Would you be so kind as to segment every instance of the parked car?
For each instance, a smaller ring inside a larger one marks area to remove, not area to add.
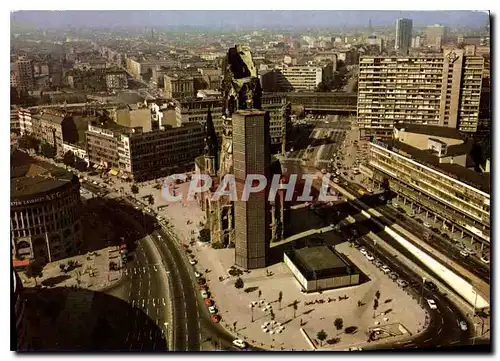
[[[380,260],[376,260],[374,263],[375,266],[377,267],[381,267],[383,264]]]
[[[395,282],[401,287],[404,288],[408,286],[408,284],[405,280],[399,279]]]
[[[221,319],[219,315],[215,314],[212,314],[211,317],[212,322],[214,323],[218,323],[220,320]]]
[[[214,307],[216,306],[210,306],[209,308],[208,306],[209,313],[212,314],[216,314],[217,312],[216,308]]]
[[[194,259],[190,259],[189,262],[191,265],[196,265],[197,261]]]
[[[201,290],[201,292],[200,292],[202,297],[205,299],[209,297],[208,292],[205,290]]]
[[[237,339],[233,340],[232,344],[237,347],[241,349],[244,349],[248,347],[248,344],[244,341],[240,339]]]
[[[468,257],[469,255],[469,253],[467,251],[463,250],[461,250],[460,253],[461,256],[464,257]]]
[[[423,224],[424,223],[423,220],[419,219],[421,218],[417,218],[414,220],[418,223]]]
[[[393,280],[397,280],[399,276],[396,272],[392,272],[389,274],[389,278]]]
[[[366,256],[367,252],[365,248],[363,247],[362,246],[359,250],[362,254]]]
[[[476,253],[473,249],[466,247],[464,247],[464,249],[468,254],[473,255]]]
[[[468,329],[467,323],[463,320],[457,320],[457,322],[459,326],[462,331],[467,331]]]
[[[197,278],[201,277],[201,273],[195,271],[195,277]]]
[[[432,299],[427,299],[427,302],[430,308],[434,310],[436,310],[438,308],[436,302]]]
[[[370,253],[366,253],[365,257],[366,255],[366,257],[369,261],[373,261],[374,259],[374,258]]]
[[[432,225],[430,223],[426,222],[423,223],[424,227],[428,228],[432,228]]]
[[[424,286],[427,289],[433,292],[437,292],[438,291],[438,287],[431,281],[425,281]]]
[[[387,265],[383,265],[381,268],[382,272],[384,272],[386,274],[390,272],[391,271],[389,267]]]
[[[481,256],[480,259],[483,263],[488,264],[490,263],[490,260],[486,257],[488,256]]]

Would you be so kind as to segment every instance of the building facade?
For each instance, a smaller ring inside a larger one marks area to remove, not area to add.
[[[263,175],[270,181],[271,177],[270,169],[271,161],[269,125],[269,116],[266,112],[255,110],[248,110],[235,112],[232,117],[233,147],[233,163],[237,194],[242,196],[248,175]],[[270,205],[268,201],[269,181],[266,186],[261,192],[250,194],[248,200],[241,200],[241,196],[234,202],[235,230],[235,264],[246,269],[252,269],[266,267],[271,238],[270,218],[271,214]]]
[[[358,92],[358,120],[362,137],[374,137],[391,138],[393,125],[399,122],[410,122],[455,128],[465,132],[476,132],[479,115],[479,103],[481,94],[482,72],[484,65],[484,58],[480,56],[465,57],[462,49],[445,49],[441,55],[428,54],[415,56],[363,56],[360,60],[360,66]]]
[[[399,18],[396,22],[396,33],[395,46],[395,50],[403,54],[407,54],[411,46],[412,32],[412,27],[413,23],[411,19]]]
[[[13,133],[20,134],[21,130],[19,116],[19,109],[16,105],[11,105],[10,110],[10,132]]]
[[[32,159],[26,160],[27,156],[16,151],[11,156],[12,163],[11,174],[11,232],[12,254],[14,259],[27,259],[34,260],[43,264],[53,262],[77,254],[83,242],[81,218],[82,213],[79,189],[80,185],[77,177],[71,173],[43,162],[37,162]],[[21,156],[23,161],[18,160]]]
[[[390,189],[403,197],[405,201],[414,204],[414,210],[426,212],[443,221],[443,227],[450,227],[453,231],[460,230],[463,235],[469,235],[472,241],[480,241],[483,247],[489,248],[490,242],[490,185],[489,174],[479,174],[465,167],[467,154],[457,150],[464,144],[449,145],[446,139],[427,136],[427,147],[422,149],[405,143],[403,138],[386,141],[373,141],[370,145],[370,158],[369,165],[373,171],[373,178],[380,183],[388,182]]]
[[[425,28],[424,33],[425,33],[426,43],[427,47],[429,47],[440,50],[444,41],[445,41],[446,35],[446,30],[444,26],[436,24],[436,25],[429,26]]]
[[[293,66],[289,67],[283,67],[282,72],[283,76],[278,77],[278,84],[279,88],[285,91],[290,91],[294,90],[299,91],[314,91],[318,85],[322,80],[323,73],[323,69],[321,67],[299,66]]]
[[[33,61],[24,57],[19,57],[15,62],[11,63],[11,74],[10,81],[11,87],[15,88],[19,91],[26,91],[33,90],[35,86],[35,82],[34,69]]]
[[[113,71],[111,72],[107,72],[105,76],[106,80],[106,86],[108,91],[119,90],[128,88],[128,82],[127,75],[125,71]]]

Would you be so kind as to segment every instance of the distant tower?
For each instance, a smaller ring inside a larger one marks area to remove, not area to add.
[[[412,19],[398,18],[396,24],[396,30],[395,49],[399,52],[404,54],[408,54],[408,52],[411,46],[412,30]]]
[[[371,36],[373,33],[372,21],[370,17],[368,24],[368,31]]]
[[[233,150],[234,172],[238,200],[234,202],[235,226],[235,264],[246,269],[253,269],[266,267],[270,243],[272,234],[270,226],[271,220],[271,208],[268,198],[268,194],[270,179],[270,167],[271,161],[269,125],[269,112],[252,109],[250,110],[240,110],[233,114],[232,118],[233,130]],[[268,181],[266,187],[258,193],[251,193],[247,201],[241,199],[247,176],[253,174],[264,175]]]

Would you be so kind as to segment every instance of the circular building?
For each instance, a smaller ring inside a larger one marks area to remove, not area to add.
[[[19,151],[12,151],[11,156],[11,234],[13,257],[17,259],[30,259],[44,264],[74,255],[82,244],[82,230],[81,219],[82,207],[79,190],[80,186],[78,179],[73,173],[45,162],[38,161]]]

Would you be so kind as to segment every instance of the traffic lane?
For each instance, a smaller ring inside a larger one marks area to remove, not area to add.
[[[207,308],[204,304],[199,291],[199,286],[190,276],[193,272],[191,265],[186,264],[180,253],[182,251],[174,244],[174,242],[163,229],[158,232],[164,239],[163,243],[167,243],[173,248],[172,253],[178,254],[178,265],[185,266],[184,274],[189,276],[182,282],[187,285],[191,285],[190,289],[193,290],[192,297],[195,303],[191,303],[191,314],[196,314],[199,322],[198,327],[204,330],[212,340],[216,340],[220,347],[226,350],[231,350],[235,351],[240,350],[233,346],[232,342],[236,337],[234,336],[219,324],[215,324],[211,319]],[[256,350],[263,350],[256,347],[250,346],[249,349]],[[192,308],[196,307],[196,313]]]
[[[382,214],[388,218],[391,216],[393,221],[412,233],[420,235],[426,233],[432,234],[432,241],[436,243],[441,253],[450,258],[484,281],[489,282],[490,278],[490,271],[482,264],[471,257],[464,258],[459,253],[460,250],[455,246],[430,229],[427,228],[410,218],[405,216],[403,213],[386,205],[377,208]],[[432,244],[431,246],[436,249],[436,245]]]
[[[189,291],[191,287],[189,283],[186,283],[186,278],[183,274],[181,266],[175,260],[170,249],[167,245],[172,242],[162,234],[163,241],[159,241],[157,237],[157,231],[153,236],[153,241],[160,253],[162,261],[166,262],[166,268],[169,269],[171,284],[173,295],[171,295],[173,301],[175,321],[174,322],[176,351],[192,351],[199,350],[199,330],[196,324],[193,328],[193,323],[192,319],[196,318],[197,312],[196,308],[193,310],[190,300],[193,297]]]
[[[428,347],[446,344],[468,343],[468,333],[460,330],[457,322],[460,318],[461,313],[446,297],[439,293],[434,293],[423,287],[423,294],[422,293],[422,279],[412,270],[402,263],[396,260],[383,251],[375,249],[374,256],[389,266],[389,268],[400,276],[399,278],[406,280],[409,284],[407,289],[417,301],[423,295],[422,302],[427,311],[430,316],[430,322],[428,328],[423,333],[411,341],[417,343],[423,347]],[[361,237],[367,250],[372,250],[373,242],[365,237]],[[434,299],[438,307],[438,310],[432,310],[427,304],[427,299]],[[408,343],[402,347],[408,347]]]
[[[179,279],[182,285],[183,294],[185,299],[185,303],[187,314],[188,342],[189,350],[200,350],[200,338],[201,329],[199,319],[200,318],[199,309],[197,302],[197,282],[192,279],[193,273],[190,265],[188,266],[180,253],[173,240],[164,233],[161,235],[163,239],[161,243],[165,250],[169,251],[171,258],[178,268],[177,269],[180,276]]]

